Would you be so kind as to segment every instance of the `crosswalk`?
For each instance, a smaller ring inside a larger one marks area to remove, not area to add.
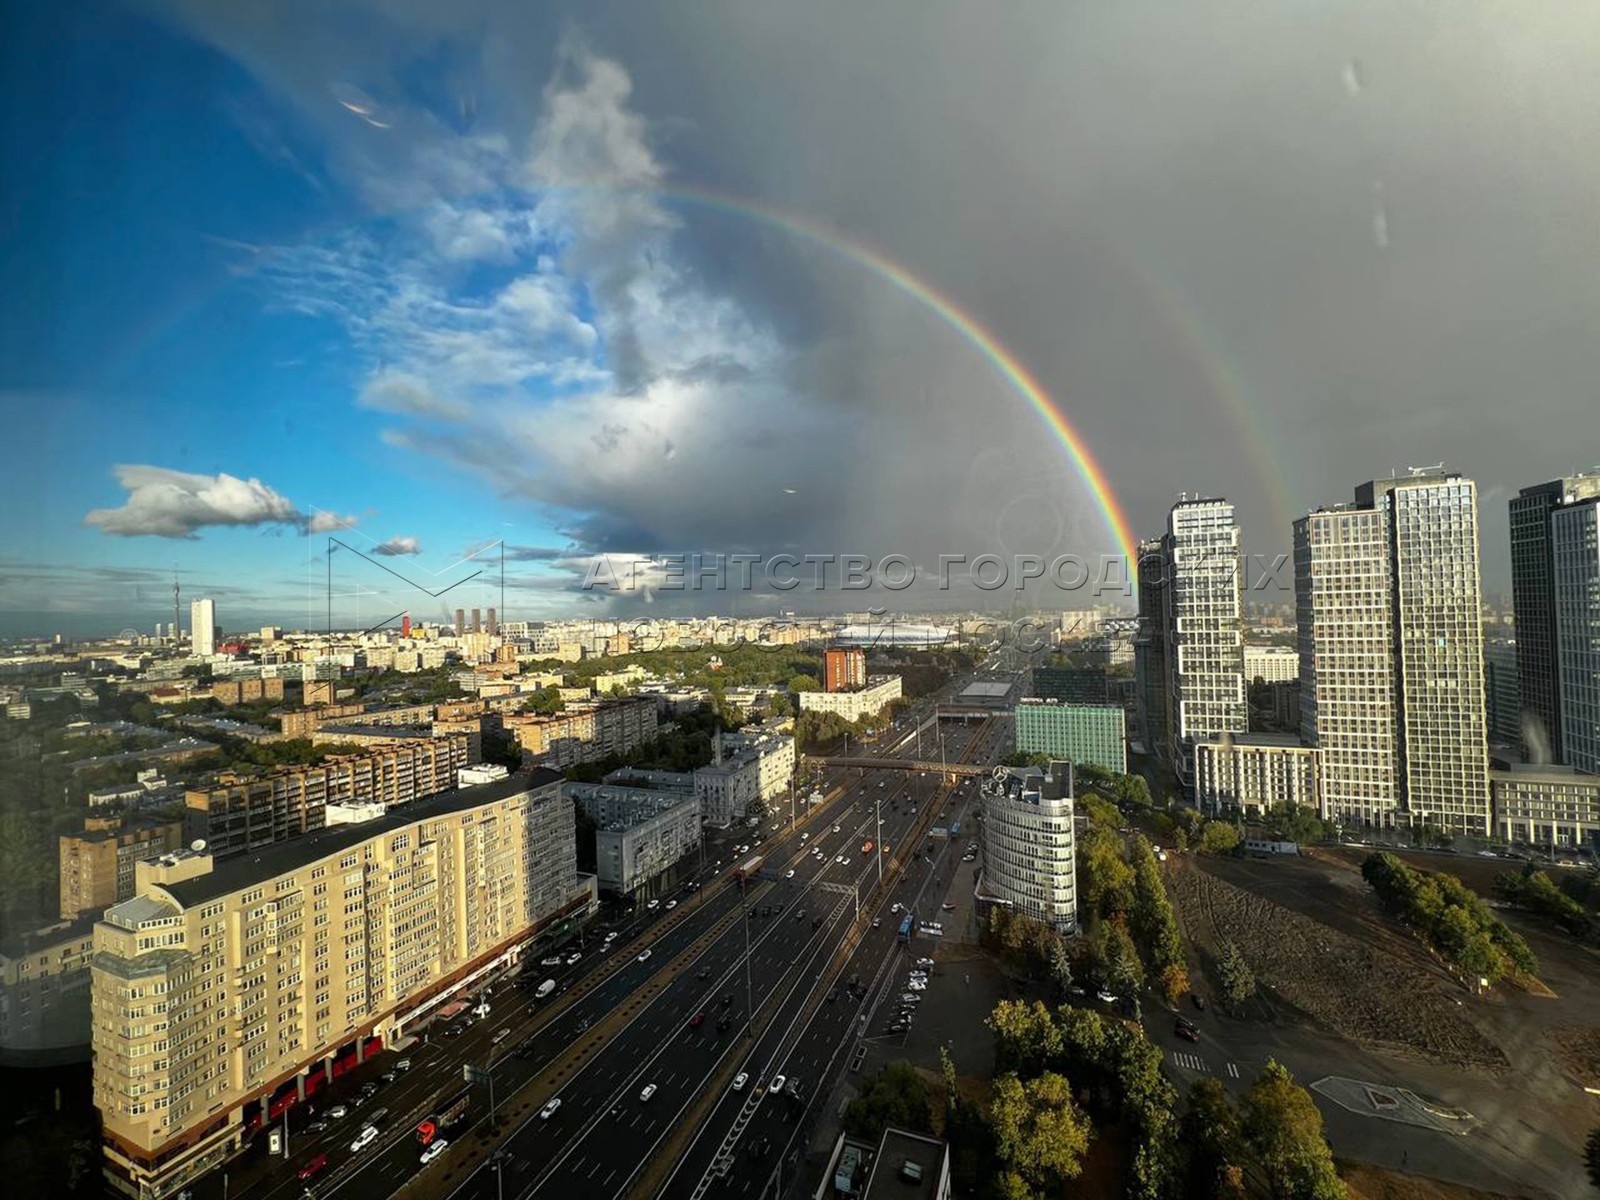
[[[1210,1074],[1210,1068],[1203,1056],[1190,1052],[1181,1050],[1171,1050],[1173,1062],[1180,1068],[1202,1074]],[[1241,1079],[1240,1069],[1235,1062],[1230,1061],[1225,1064],[1226,1077],[1233,1079]]]

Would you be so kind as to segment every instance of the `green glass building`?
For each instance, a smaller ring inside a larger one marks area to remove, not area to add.
[[[1014,712],[1017,750],[1021,752],[1043,754],[1078,765],[1088,764],[1116,774],[1125,774],[1127,769],[1124,712],[1116,706],[1066,704],[1049,701],[1024,701]]]

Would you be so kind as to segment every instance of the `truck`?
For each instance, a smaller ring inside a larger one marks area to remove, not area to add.
[[[547,997],[553,993],[556,987],[556,981],[553,979],[547,979],[539,985],[535,992],[536,999],[542,999]]]
[[[742,882],[755,878],[764,863],[764,857],[757,854],[735,868],[734,875],[736,879]]]

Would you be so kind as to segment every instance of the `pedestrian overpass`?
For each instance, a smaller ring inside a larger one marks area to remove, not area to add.
[[[945,763],[912,759],[851,756],[807,756],[807,761],[834,767],[859,768],[869,770],[896,770],[939,773],[964,776],[981,776],[989,774],[991,768],[969,763]]]

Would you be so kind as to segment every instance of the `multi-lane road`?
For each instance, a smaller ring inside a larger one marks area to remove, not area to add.
[[[501,1200],[505,1197],[741,1194],[766,1185],[797,1148],[794,1135],[846,1065],[847,1051],[905,983],[891,903],[931,912],[949,877],[946,842],[928,842],[926,830],[959,814],[969,791],[905,772],[878,771],[832,780],[826,804],[762,830],[763,872],[741,888],[730,876],[732,843],[707,868],[698,894],[681,894],[674,909],[640,910],[619,924],[586,930],[576,964],[554,968],[526,965],[523,984],[554,977],[560,990],[544,1001],[509,978],[494,985],[488,1016],[467,1026],[432,1028],[427,1041],[382,1055],[322,1107],[406,1057],[412,1066],[323,1132],[294,1131],[287,1160],[248,1164],[231,1190],[214,1174],[193,1190],[197,1200],[286,1200],[306,1191],[297,1171],[323,1154],[327,1164],[312,1182],[314,1196],[374,1200],[397,1193]],[[489,1139],[489,1088],[473,1085],[468,1116],[446,1134],[453,1144],[430,1165],[422,1165],[415,1126],[465,1092],[463,1063],[491,1073],[500,1129]],[[945,747],[951,761],[992,761],[1000,748],[996,727],[986,723],[946,729]],[[880,740],[886,756],[914,737],[911,721]],[[350,1143],[378,1110],[379,1138],[358,1151]],[[774,1096],[768,1086],[779,1073],[799,1082]]]

